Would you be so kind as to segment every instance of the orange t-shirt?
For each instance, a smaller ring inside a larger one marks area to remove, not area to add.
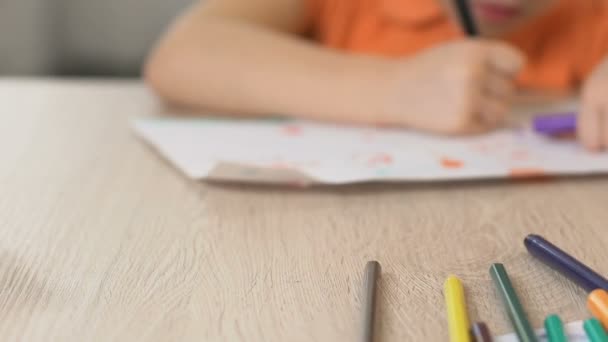
[[[315,37],[322,43],[330,47],[358,53],[375,54],[397,57],[410,55],[440,43],[463,38],[461,30],[448,16],[435,0],[308,0],[313,21]],[[503,38],[520,49],[528,56],[528,63],[519,77],[519,83],[523,88],[553,91],[568,91],[579,86],[600,62],[608,57],[608,0],[558,0],[557,4],[542,15]]]

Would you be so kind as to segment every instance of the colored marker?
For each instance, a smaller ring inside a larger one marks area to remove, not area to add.
[[[450,341],[453,342],[471,342],[471,337],[469,331],[469,320],[465,302],[464,289],[460,280],[454,276],[449,276],[444,285],[444,293],[448,317]]]
[[[376,308],[377,286],[379,275],[380,277],[381,267],[377,261],[371,261],[366,264],[364,276],[364,287],[363,328],[361,338],[361,342],[373,342],[375,337],[375,318]]]
[[[519,300],[506,271],[504,265],[500,264],[493,264],[490,269],[490,273],[499,292],[502,300],[512,324],[521,342],[537,342],[537,337],[529,322],[526,314]]]
[[[479,33],[470,7],[469,0],[456,0],[456,8],[465,32],[468,36],[473,37],[478,35]]]
[[[476,322],[478,323],[474,323],[471,329],[472,334],[475,342],[492,342],[493,340],[492,336],[486,324],[482,322]]]
[[[593,318],[585,321],[584,324],[584,329],[591,342],[608,342],[608,336],[604,330],[600,322],[597,319]]]
[[[590,293],[588,298],[587,305],[589,309],[596,318],[601,321],[605,328],[608,329],[608,292],[602,289],[598,289]]]
[[[555,315],[551,315],[546,318],[545,323],[545,327],[548,339],[549,342],[567,342],[568,340],[565,333],[563,323],[559,316]]]
[[[575,133],[577,126],[577,115],[574,113],[553,113],[551,114],[545,114],[537,116],[533,119],[533,128],[535,132],[542,134],[555,136],[555,135]]]
[[[528,251],[534,256],[550,267],[559,272],[589,292],[599,288],[601,289],[608,290],[608,280],[559,248],[538,235],[530,235],[525,238],[524,243]]]

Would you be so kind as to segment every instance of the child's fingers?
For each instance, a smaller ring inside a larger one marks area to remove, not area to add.
[[[588,101],[583,101],[583,103],[579,117],[577,127],[577,134],[580,141],[586,148],[597,152],[602,146],[602,134],[602,130],[607,133],[605,126],[607,120],[603,119],[599,109],[595,105],[595,103],[588,103]]]
[[[504,120],[510,109],[508,104],[503,100],[491,97],[486,97],[481,100],[479,107],[479,114],[480,118],[484,124],[492,128],[497,126],[501,124]]]
[[[490,42],[488,49],[487,62],[489,67],[494,69],[499,72],[503,73],[507,76],[512,77],[517,74],[521,70],[525,63],[525,55],[517,49],[505,43],[499,42]]]
[[[501,99],[511,99],[515,92],[515,85],[513,79],[509,77],[506,77],[502,74],[488,72],[485,82],[484,87],[484,92],[489,96]]]
[[[493,127],[486,123],[482,117],[481,110],[475,112],[475,114],[473,118],[462,132],[462,133],[467,134],[479,134],[484,133],[490,131]]]

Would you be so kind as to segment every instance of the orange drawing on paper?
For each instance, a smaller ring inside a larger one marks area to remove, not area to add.
[[[385,165],[389,165],[393,163],[394,160],[392,156],[386,153],[380,153],[376,155],[369,159],[368,164],[371,166]]]
[[[283,133],[288,136],[298,136],[302,135],[303,131],[303,130],[300,126],[294,125],[287,125],[282,128]]]
[[[464,166],[464,162],[463,161],[451,158],[450,158],[445,157],[441,159],[441,164],[443,168],[450,169],[459,169],[463,167]]]

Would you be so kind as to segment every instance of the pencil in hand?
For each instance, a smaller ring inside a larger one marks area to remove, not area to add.
[[[468,0],[456,0],[456,8],[462,24],[465,32],[467,36],[474,37],[479,35],[479,32]]]

